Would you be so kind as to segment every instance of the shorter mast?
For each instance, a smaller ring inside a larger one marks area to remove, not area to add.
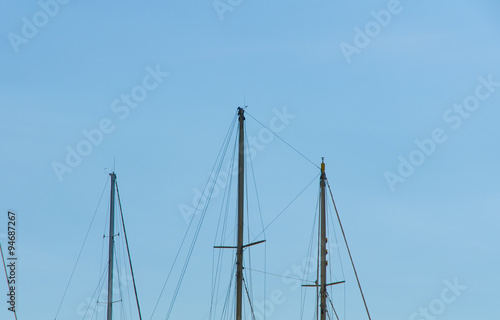
[[[320,208],[319,231],[320,232],[318,245],[319,247],[319,283],[317,280],[315,285],[301,285],[304,287],[314,287],[319,290],[319,295],[317,303],[317,317],[321,320],[325,320],[330,317],[327,315],[328,310],[327,307],[327,287],[333,285],[344,283],[345,281],[334,282],[332,283],[327,283],[327,268],[328,264],[327,257],[328,252],[326,246],[328,240],[326,233],[326,187],[326,178],[324,158],[322,157],[320,183]]]
[[[116,176],[114,172],[110,174],[111,180],[110,203],[110,215],[109,238],[108,266],[108,285],[107,308],[107,320],[112,320],[112,315],[113,293],[113,270],[114,248],[114,221],[115,215],[114,211],[115,207],[115,194]]]

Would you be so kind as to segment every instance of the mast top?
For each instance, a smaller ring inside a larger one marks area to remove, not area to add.
[[[325,168],[324,157],[322,157],[321,170],[322,173],[325,173]]]
[[[240,107],[237,108],[238,112],[238,115],[242,116],[244,113],[244,109],[247,107],[245,106],[244,108]]]

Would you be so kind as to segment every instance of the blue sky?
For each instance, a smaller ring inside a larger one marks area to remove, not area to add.
[[[278,113],[292,115],[279,135],[318,164],[323,156],[373,319],[425,320],[419,309],[439,304],[447,283],[456,281],[467,288],[434,317],[441,320],[493,320],[500,282],[499,191],[499,164],[500,44],[499,3],[493,0],[463,1],[295,1],[256,2],[242,0],[219,16],[212,2],[78,2],[0,2],[0,145],[3,162],[0,171],[0,236],[6,236],[8,209],[18,212],[19,318],[53,320],[79,249],[114,160],[122,198],[145,318],[149,318],[187,225],[178,206],[191,204],[197,190],[202,190],[236,108],[246,103],[250,114],[268,126]],[[271,221],[277,212],[314,177],[318,170],[275,138],[259,151],[254,162],[265,223]],[[314,185],[266,233],[267,271],[282,275],[304,261],[317,197]],[[197,307],[188,318],[203,319],[209,308],[211,250],[218,212],[209,213],[171,318],[183,318],[195,299]],[[78,308],[91,294],[97,279],[91,272],[94,261],[92,244],[100,251],[103,230],[98,226],[84,255],[58,319],[79,319]],[[300,291],[278,278],[268,277],[267,288],[281,290],[285,298],[266,319],[291,319],[299,313]],[[164,319],[173,289],[168,287],[154,319]],[[68,148],[76,151],[79,147],[86,152],[70,166],[67,161]],[[248,134],[256,138],[262,128],[248,117]],[[13,319],[6,302],[0,301],[0,319]],[[84,133],[98,129],[103,133],[94,145]],[[357,49],[350,55],[341,50],[346,44]],[[57,174],[53,167],[56,162],[67,168]],[[347,289],[354,305],[357,301],[355,290]],[[0,291],[6,293],[6,282],[0,279]],[[100,217],[97,222],[104,223],[105,203]],[[256,298],[263,291],[256,282]],[[257,260],[263,249],[255,249]],[[363,37],[363,46],[354,46]]]

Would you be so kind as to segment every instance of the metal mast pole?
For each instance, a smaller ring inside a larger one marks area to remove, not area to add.
[[[244,111],[242,108],[238,108],[239,122],[239,160],[238,183],[238,227],[237,252],[237,266],[236,281],[237,285],[236,292],[237,295],[236,300],[236,320],[242,320],[242,306],[243,264],[243,251],[244,247],[243,242],[244,205],[244,154],[245,156],[244,147]]]
[[[325,169],[325,165],[324,160],[322,160],[321,167],[320,190],[321,203],[320,210],[321,208],[320,227],[321,236],[320,253],[321,257],[320,276],[320,311],[321,309],[320,318],[322,320],[326,320],[327,312],[326,303],[326,299],[327,295],[326,290],[327,285],[326,282],[326,270],[327,262],[326,257],[327,253],[326,244],[327,240],[326,235],[326,212],[325,203],[326,205],[325,196],[325,182],[326,178]]]
[[[115,198],[115,194],[116,176],[114,172],[110,173],[111,179],[110,204],[110,215],[109,238],[109,249],[108,272],[108,284],[107,307],[107,320],[112,320],[113,286],[113,270],[114,238],[114,209],[115,205],[114,202]]]

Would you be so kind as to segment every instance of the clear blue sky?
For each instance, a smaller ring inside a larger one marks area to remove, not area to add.
[[[153,3],[149,2],[43,1],[0,2],[0,155],[0,241],[5,247],[8,209],[18,213],[18,307],[20,319],[53,319],[69,276],[114,158],[145,316],[148,320],[187,225],[178,206],[191,205],[197,189],[202,189],[236,108],[246,102],[250,114],[269,126],[278,112],[294,115],[278,134],[318,164],[323,156],[374,320],[426,320],[419,308],[444,306],[435,319],[465,319],[498,320],[496,307],[500,282],[500,152],[498,147],[500,108],[500,3],[494,0],[465,1],[377,0],[351,2],[329,1],[234,1],[220,0],[218,13],[211,1]],[[285,203],[313,178],[317,170],[275,138],[259,151],[254,162],[265,223],[270,221]],[[304,261],[318,191],[312,186],[297,204],[267,230],[267,271],[282,275]],[[218,212],[208,215],[171,319],[203,319],[209,307],[212,246]],[[78,319],[78,307],[91,295],[97,278],[91,272],[95,260],[91,250],[86,250],[58,319]],[[278,288],[286,298],[266,319],[298,319],[300,292],[280,279],[268,277],[268,294]],[[0,276],[0,319],[14,319],[7,310],[5,280]],[[168,287],[154,319],[163,319],[174,287]],[[441,294],[455,280],[466,288],[454,297]],[[248,118],[248,133],[257,138],[261,128]],[[95,244],[100,258],[101,226],[89,245]],[[85,154],[78,159],[68,149]]]

